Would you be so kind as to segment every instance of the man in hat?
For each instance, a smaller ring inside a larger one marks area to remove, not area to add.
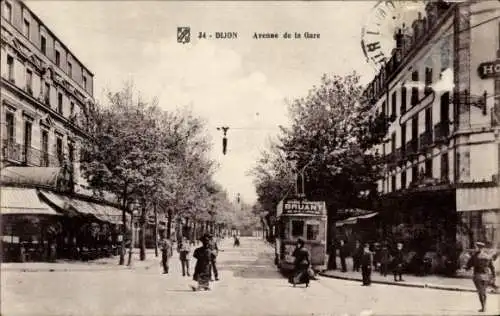
[[[485,248],[485,244],[482,242],[476,242],[476,251],[469,260],[466,267],[467,271],[468,270],[473,267],[473,281],[478,293],[479,298],[481,306],[480,312],[484,312],[486,305],[486,290],[488,286],[492,281],[492,279],[494,284],[495,273],[495,269],[493,263],[492,257],[486,252]]]
[[[163,273],[166,274],[169,272],[169,260],[172,256],[173,253],[172,244],[167,235],[164,231],[161,235],[160,246],[162,254],[162,261]]]
[[[217,267],[216,264],[216,259],[219,251],[217,243],[215,239],[212,235],[209,235],[209,242],[210,240],[209,246],[212,251],[211,264],[211,269],[213,269],[213,273],[215,278],[215,282],[219,280]]]
[[[361,256],[361,266],[363,286],[369,286],[371,283],[371,274],[373,263],[373,254],[370,250],[369,248],[369,244],[365,244],[362,255]]]
[[[403,245],[402,243],[397,243],[395,253],[394,251],[392,264],[393,266],[393,272],[394,280],[395,282],[399,281],[403,281],[402,277],[403,271],[404,260]]]

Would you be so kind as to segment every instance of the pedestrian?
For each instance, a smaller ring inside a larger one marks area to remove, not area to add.
[[[182,274],[184,276],[190,276],[189,269],[189,262],[190,244],[188,240],[184,237],[182,238],[181,238],[178,244],[179,259],[181,260]]]
[[[214,278],[215,276],[215,281],[218,281],[219,279],[217,267],[216,263],[216,259],[219,251],[216,239],[213,236],[209,235],[210,243],[209,245],[213,255],[212,254],[211,261],[211,273],[213,269]],[[211,276],[211,280],[212,282],[212,278]]]
[[[347,246],[344,240],[340,240],[340,246],[339,253],[341,265],[342,272],[347,272],[346,261],[346,257],[348,252],[347,247]]]
[[[193,254],[193,257],[197,260],[196,263],[193,275],[193,280],[197,282],[197,286],[191,286],[193,291],[206,290],[210,290],[210,286],[209,286],[211,270],[212,251],[210,248],[210,241],[208,235],[205,235],[201,238],[202,246],[196,249]]]
[[[466,267],[467,271],[468,270],[473,267],[473,281],[478,293],[479,298],[481,306],[480,312],[484,312],[486,305],[486,289],[491,283],[495,284],[495,269],[493,263],[492,257],[486,252],[484,246],[486,245],[482,242],[476,242],[476,251],[470,259]],[[491,275],[487,272],[490,270]]]
[[[162,260],[163,274],[168,274],[169,270],[169,261],[172,256],[173,253],[172,248],[172,244],[168,237],[167,237],[165,233],[162,233],[162,237],[160,241],[160,245],[162,253]]]
[[[299,238],[296,243],[296,247],[293,253],[294,261],[294,271],[293,275],[290,280],[294,287],[298,284],[302,284],[305,283],[307,288],[309,286],[310,276],[310,264],[311,266],[310,258],[310,254],[308,249],[304,247],[304,243],[303,239]]]
[[[327,269],[330,270],[335,270],[337,269],[336,254],[336,247],[337,249],[336,241],[334,238],[331,242],[329,249],[329,253],[327,265]]]
[[[356,244],[355,249],[353,255],[353,271],[358,272],[360,271],[360,265],[361,257],[363,252],[363,248],[360,241],[356,241]]]
[[[385,277],[387,276],[389,263],[390,263],[390,255],[387,243],[384,243],[380,252],[380,274]]]
[[[237,247],[239,247],[240,246],[240,242],[238,237],[235,235],[233,235],[234,241],[234,245],[232,246]]]
[[[392,263],[394,280],[395,282],[402,281],[403,281],[402,275],[403,273],[404,257],[403,248],[403,244],[401,243],[397,243],[395,253],[394,251]]]
[[[369,286],[371,283],[371,275],[373,263],[373,254],[370,250],[369,248],[369,244],[365,244],[361,258],[361,263],[360,261],[361,266],[362,278],[363,286]]]

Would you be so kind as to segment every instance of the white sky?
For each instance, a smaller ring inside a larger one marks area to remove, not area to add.
[[[375,1],[289,2],[270,3],[266,2],[207,2],[119,1],[27,1],[28,5],[95,75],[95,100],[102,100],[104,88],[119,89],[125,80],[133,79],[136,87],[145,97],[157,96],[163,109],[173,109],[177,106],[190,105],[197,114],[205,118],[214,144],[212,156],[221,165],[216,178],[234,198],[238,191],[246,202],[253,202],[256,198],[252,178],[246,175],[271,137],[277,134],[277,125],[287,123],[286,104],[284,100],[307,94],[308,89],[318,83],[323,73],[345,74],[354,69],[363,75],[366,83],[373,76],[374,70],[366,61],[361,48],[361,29]],[[320,33],[320,40],[252,40],[253,32],[281,32]],[[199,31],[209,33],[219,31],[238,32],[238,40],[196,39]],[[191,26],[191,44],[176,43],[177,26]],[[215,129],[221,125],[229,126],[227,156],[221,155],[221,133]]]

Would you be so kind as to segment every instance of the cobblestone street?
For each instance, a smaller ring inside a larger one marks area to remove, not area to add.
[[[347,315],[358,315],[362,313],[378,315],[466,315],[477,314],[479,304],[475,293],[404,287],[389,285],[375,284],[370,287],[362,287],[359,282],[334,279],[323,277],[312,283],[310,288],[299,287],[293,288],[276,270],[273,264],[273,249],[257,238],[243,238],[241,248],[233,248],[229,241],[222,242],[218,263],[222,281],[215,283],[212,291],[195,293],[190,290],[191,279],[181,275],[179,262],[176,256],[171,261],[171,274],[161,275],[160,265],[152,260],[153,254],[149,254],[151,265],[138,265],[133,269],[73,271],[50,271],[27,272],[8,270],[2,270],[2,315],[303,315],[310,314]],[[488,315],[498,314],[499,295],[489,295]]]

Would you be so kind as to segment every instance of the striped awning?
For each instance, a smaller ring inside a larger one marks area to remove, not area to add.
[[[28,188],[2,187],[0,190],[0,211],[1,215],[12,215],[16,214],[21,215],[52,215],[56,216],[61,215],[41,200],[36,189]]]

